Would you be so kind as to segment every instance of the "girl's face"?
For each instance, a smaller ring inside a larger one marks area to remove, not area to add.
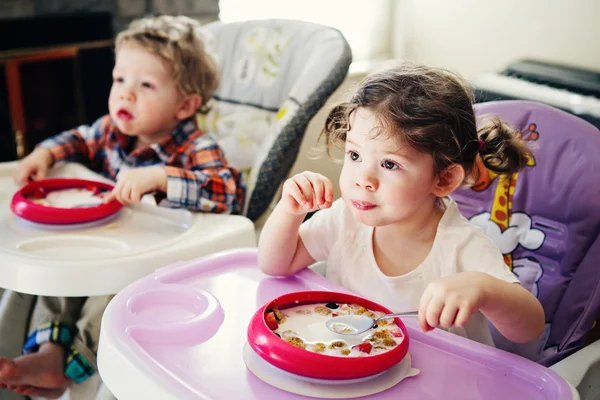
[[[378,135],[380,124],[375,114],[367,109],[359,108],[351,116],[351,129],[347,132],[344,162],[340,177],[340,188],[344,202],[354,217],[363,224],[370,226],[383,226],[410,221],[417,218],[422,220],[425,213],[431,212],[436,197],[432,192],[438,181],[432,156],[402,145],[384,132]]]

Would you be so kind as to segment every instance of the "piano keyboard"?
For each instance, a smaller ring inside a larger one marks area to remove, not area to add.
[[[541,84],[530,82],[526,80],[496,73],[488,73],[477,76],[472,82],[476,90],[485,91],[511,98],[521,99],[535,101],[547,104],[567,111],[577,115],[585,115],[600,119],[600,98],[576,93],[568,90],[555,88]]]

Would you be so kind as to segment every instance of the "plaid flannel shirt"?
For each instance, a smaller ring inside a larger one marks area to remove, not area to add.
[[[194,211],[217,213],[240,213],[244,195],[240,172],[229,166],[221,150],[212,136],[201,132],[193,118],[184,121],[174,130],[170,136],[157,143],[141,148],[135,149],[136,138],[121,133],[111,120],[109,114],[100,118],[91,126],[85,125],[62,133],[44,141],[39,145],[49,150],[55,163],[62,160],[79,162],[116,181],[120,171],[131,168],[154,166],[164,166],[167,176],[167,193],[156,195],[161,206],[185,208]]]

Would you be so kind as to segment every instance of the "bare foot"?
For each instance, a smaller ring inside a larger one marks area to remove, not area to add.
[[[0,357],[0,382],[12,390],[19,391],[27,387],[34,387],[38,389],[52,389],[52,395],[58,391],[62,394],[72,382],[64,374],[64,364],[65,352],[64,348],[60,345],[52,343],[45,343],[40,348],[38,352],[18,357],[13,360]]]

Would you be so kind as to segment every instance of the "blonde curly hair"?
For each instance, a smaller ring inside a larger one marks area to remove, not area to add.
[[[204,114],[210,110],[208,103],[219,84],[218,68],[214,59],[206,50],[200,31],[201,26],[199,22],[188,17],[182,16],[170,16],[151,17],[134,20],[127,29],[116,36],[115,52],[127,44],[133,44],[141,47],[150,53],[157,55],[171,66],[173,78],[180,93],[184,96],[194,94],[200,95],[203,99],[197,111]]]

